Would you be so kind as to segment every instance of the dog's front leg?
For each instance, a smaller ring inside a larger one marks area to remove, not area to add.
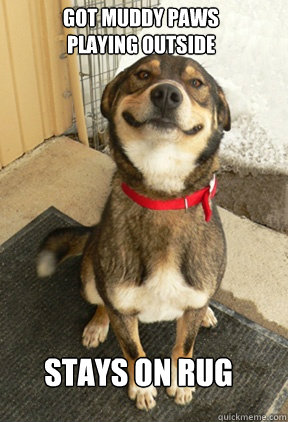
[[[109,309],[108,312],[112,327],[117,337],[124,356],[128,363],[129,384],[128,393],[130,399],[135,400],[137,408],[147,410],[147,411],[153,408],[156,404],[154,397],[156,397],[157,392],[154,386],[150,386],[145,388],[136,385],[134,375],[134,364],[137,359],[146,356],[141,344],[138,329],[138,320],[137,316],[125,315],[122,314],[117,311]]]
[[[196,389],[193,387],[178,387],[177,382],[177,362],[178,358],[192,358],[195,340],[202,322],[207,310],[207,306],[200,309],[192,309],[186,310],[182,316],[177,321],[177,329],[176,340],[172,354],[172,368],[171,387],[167,387],[167,394],[175,398],[175,403],[182,405],[188,404],[192,399],[192,393]]]

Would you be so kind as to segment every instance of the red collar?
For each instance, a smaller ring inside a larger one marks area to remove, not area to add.
[[[212,211],[209,203],[209,199],[214,197],[216,193],[217,186],[217,182],[214,174],[209,186],[199,190],[188,196],[184,197],[167,200],[157,200],[149,198],[139,194],[123,182],[121,186],[124,193],[131,199],[139,205],[145,208],[156,210],[172,210],[187,209],[193,206],[198,205],[201,201],[205,216],[205,221],[208,222],[210,221],[212,215]]]

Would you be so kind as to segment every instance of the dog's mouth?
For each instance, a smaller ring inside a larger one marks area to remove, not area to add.
[[[184,130],[179,127],[176,123],[169,119],[165,117],[159,117],[145,120],[144,122],[140,122],[134,118],[134,117],[130,112],[126,111],[125,110],[122,114],[122,115],[125,121],[131,126],[135,128],[139,128],[144,125],[150,125],[156,129],[159,130],[168,130],[179,129],[184,133],[187,135],[194,135],[201,131],[203,129],[203,125],[202,124],[198,124],[194,126],[190,129],[188,130]]]

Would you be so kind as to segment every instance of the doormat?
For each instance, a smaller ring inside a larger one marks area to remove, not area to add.
[[[288,341],[214,301],[212,305],[219,322],[215,329],[201,328],[197,338],[194,357],[228,357],[233,363],[233,388],[220,388],[214,384],[209,388],[197,387],[191,403],[185,407],[178,406],[166,395],[164,387],[158,388],[157,406],[147,413],[137,410],[134,403],[127,398],[127,387],[118,388],[108,383],[107,387],[65,387],[63,382],[58,388],[46,387],[44,380],[45,374],[44,363],[48,358],[109,358],[122,357],[121,351],[111,328],[107,340],[96,349],[86,349],[81,345],[82,330],[94,313],[94,307],[86,303],[80,296],[80,257],[72,258],[61,265],[54,276],[47,279],[38,279],[35,270],[35,256],[39,245],[47,233],[55,228],[78,224],[52,206],[1,246],[0,253],[0,312],[1,330],[0,339],[1,349],[0,422],[120,422],[166,422],[215,422],[219,420],[236,420],[234,415],[265,415],[278,413],[287,397],[288,351]],[[140,324],[140,336],[148,357],[169,357],[175,339],[175,323]]]

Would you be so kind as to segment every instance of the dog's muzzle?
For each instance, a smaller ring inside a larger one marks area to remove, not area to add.
[[[135,119],[135,117],[128,111],[124,111],[122,115],[125,121],[131,126],[135,128],[139,128],[144,125],[147,124],[158,130],[167,130],[180,129],[185,135],[194,135],[203,129],[203,124],[197,124],[189,130],[183,130],[178,126],[174,112],[181,104],[183,101],[183,96],[180,90],[174,85],[167,83],[160,83],[150,91],[150,99],[154,107],[154,111],[151,117],[141,122]]]

